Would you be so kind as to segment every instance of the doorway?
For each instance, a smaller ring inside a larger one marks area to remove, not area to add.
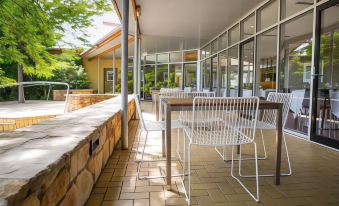
[[[339,0],[333,0],[322,5],[317,8],[316,35],[315,50],[315,70],[313,76],[313,110],[311,134],[311,140],[334,148],[339,149],[339,15],[338,17],[339,9]]]

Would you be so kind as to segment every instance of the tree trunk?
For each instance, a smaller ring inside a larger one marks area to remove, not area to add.
[[[18,103],[25,103],[24,93],[24,89],[23,85],[18,85]],[[18,83],[23,82],[23,66],[22,64],[18,64]]]

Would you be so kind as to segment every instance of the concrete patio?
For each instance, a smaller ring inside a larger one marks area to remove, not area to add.
[[[193,198],[192,205],[227,205],[231,206],[252,205],[282,206],[303,205],[339,205],[339,164],[338,166],[339,156],[337,152],[307,141],[287,135],[287,143],[289,147],[293,172],[292,176],[282,177],[280,186],[274,185],[272,177],[260,177],[260,203],[254,202],[246,192],[230,175],[230,162],[223,162],[213,148],[193,147],[192,176],[192,194]],[[113,154],[108,161],[92,191],[86,205],[91,206],[123,206],[140,205],[144,206],[175,205],[185,205],[186,203],[180,179],[173,177],[173,191],[166,191],[164,179],[145,180],[137,181],[137,165],[134,160],[137,146],[137,141],[135,137],[138,133],[138,120],[132,120],[130,124],[129,137],[130,141],[129,150],[114,150]],[[263,173],[272,172],[274,163],[274,132],[264,132],[265,138],[269,156],[269,160],[260,160],[259,165],[259,171]],[[146,153],[153,158],[161,157],[161,133],[153,132],[150,136]],[[164,174],[165,168],[165,162],[161,163],[145,163],[142,167],[143,175],[149,175]],[[147,118],[154,118],[150,103],[143,102],[142,107],[147,114]],[[253,166],[253,162],[246,162],[243,167],[246,172],[250,173]],[[173,173],[179,171],[181,167],[177,164],[173,164]],[[283,157],[282,171],[286,171],[286,161]],[[244,148],[245,154],[251,154],[250,148]],[[246,184],[253,185],[252,180],[245,180]],[[262,147],[259,146],[259,155],[262,154]],[[173,139],[175,139],[177,133],[173,131]],[[174,140],[172,149],[176,144]]]

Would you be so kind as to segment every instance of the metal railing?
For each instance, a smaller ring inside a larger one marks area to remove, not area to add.
[[[0,85],[0,88],[12,87],[17,86],[23,85],[23,87],[41,86],[45,86],[45,85],[49,86],[47,97],[47,99],[45,100],[49,101],[49,98],[52,84],[53,85],[63,85],[67,87],[67,89],[65,99],[64,113],[66,112],[67,106],[67,101],[70,88],[69,84],[64,82],[60,82],[42,81],[32,81],[28,82],[20,82],[12,83],[8,84]]]

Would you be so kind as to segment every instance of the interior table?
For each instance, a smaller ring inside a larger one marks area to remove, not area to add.
[[[171,136],[171,116],[172,112],[177,111],[192,111],[193,107],[193,99],[183,99],[171,98],[167,98],[162,101],[162,103],[164,106],[165,116],[164,114],[165,120],[165,126],[166,128],[162,138],[163,140],[163,153],[166,157],[166,181],[167,189],[170,190],[172,181],[171,178],[171,141],[172,143]],[[259,100],[259,110],[277,110],[276,123],[276,147],[275,168],[275,172],[274,182],[277,186],[280,184],[281,164],[281,158],[282,138],[283,134],[282,121],[283,103],[280,103],[263,100]],[[166,150],[164,148],[166,144]]]

